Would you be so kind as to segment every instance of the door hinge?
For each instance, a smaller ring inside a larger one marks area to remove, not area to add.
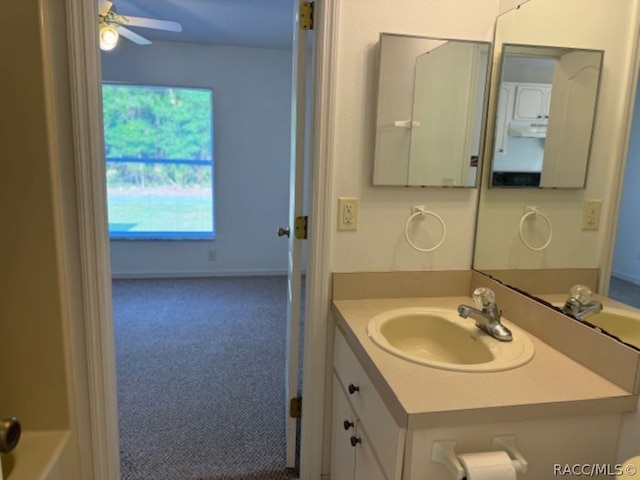
[[[308,216],[297,216],[295,219],[295,239],[307,239],[307,234]]]
[[[299,24],[301,29],[306,30],[313,30],[313,21],[314,3],[305,1],[300,3],[299,8]]]
[[[301,397],[297,397],[290,400],[289,415],[292,418],[301,418],[302,403],[302,399]]]

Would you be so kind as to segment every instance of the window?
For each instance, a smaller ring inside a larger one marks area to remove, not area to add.
[[[212,92],[206,89],[110,84],[103,84],[103,108],[109,227],[110,239],[210,239],[215,238],[214,218]]]

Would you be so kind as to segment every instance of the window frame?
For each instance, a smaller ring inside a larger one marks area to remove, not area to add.
[[[217,235],[216,231],[215,196],[215,160],[214,147],[215,143],[214,132],[213,89],[209,87],[199,87],[171,84],[137,83],[133,82],[101,81],[101,93],[105,86],[126,87],[134,87],[160,89],[193,90],[207,92],[209,97],[210,139],[211,150],[210,152],[211,160],[146,158],[112,157],[107,157],[107,148],[104,105],[102,109],[102,117],[104,152],[103,158],[106,171],[108,163],[128,163],[151,164],[196,165],[210,168],[211,180],[210,194],[211,220],[211,230],[205,231],[172,231],[166,230],[133,232],[129,231],[112,231],[109,222],[108,229],[109,240],[165,240],[169,241],[182,240],[204,240],[208,241],[215,240]],[[108,179],[106,188],[107,198],[106,205],[108,211],[110,207]],[[104,103],[104,94],[102,98]],[[109,216],[107,211],[107,220]]]

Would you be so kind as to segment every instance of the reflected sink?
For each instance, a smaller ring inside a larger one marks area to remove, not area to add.
[[[588,315],[585,319],[586,322],[599,328],[627,343],[631,344],[640,349],[640,310],[629,310],[621,308],[611,307],[605,305],[602,311],[596,314]],[[563,302],[555,302],[551,304],[561,310],[564,304]]]
[[[510,324],[508,328],[513,332],[513,341],[503,342],[495,339],[477,328],[473,320],[460,318],[456,310],[424,307],[407,307],[389,310],[374,316],[367,325],[367,333],[375,344],[386,351],[406,360],[423,365],[448,370],[470,372],[493,372],[511,369],[524,365],[534,357],[534,347],[530,340],[522,330]]]
[[[640,348],[640,312],[632,311],[604,306],[603,310],[596,314],[586,317],[586,321],[617,337],[621,340]]]

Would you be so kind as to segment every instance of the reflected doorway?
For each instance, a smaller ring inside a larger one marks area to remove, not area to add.
[[[627,163],[625,168],[622,195],[618,216],[618,223],[615,238],[615,245],[608,296],[636,308],[640,308],[640,238],[638,234],[640,230],[640,96],[637,91],[630,134]]]

